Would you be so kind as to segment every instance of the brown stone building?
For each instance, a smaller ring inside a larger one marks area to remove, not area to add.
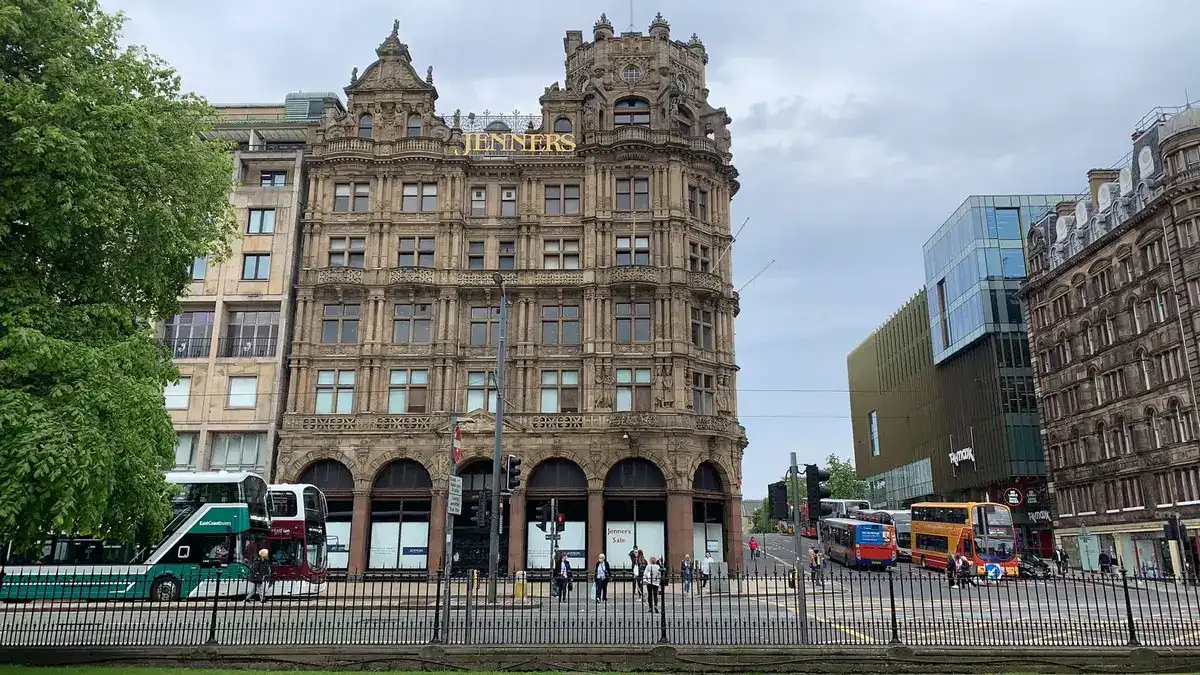
[[[1064,202],[1032,228],[1028,247],[1030,279],[1023,289],[1043,423],[1043,437],[1056,505],[1054,516],[1058,539],[1078,565],[1095,570],[1100,552],[1113,553],[1127,570],[1141,574],[1178,574],[1184,561],[1195,559],[1195,539],[1182,547],[1163,538],[1163,525],[1169,513],[1179,513],[1193,530],[1200,522],[1200,448],[1195,429],[1196,390],[1200,367],[1196,338],[1200,312],[1200,109],[1184,109],[1170,112],[1156,111],[1134,132],[1131,164],[1118,169],[1090,171],[1088,191],[1075,202]]]
[[[494,409],[505,405],[504,453],[523,458],[523,483],[504,501],[502,555],[510,571],[548,567],[548,543],[532,521],[535,507],[555,497],[568,522],[560,544],[580,565],[605,552],[619,568],[635,544],[649,555],[667,555],[672,563],[707,550],[741,568],[741,464],[746,435],[737,421],[733,327],[739,301],[731,285],[729,202],[738,189],[725,111],[708,104],[705,48],[699,39],[675,41],[660,15],[646,33],[616,34],[603,16],[588,43],[579,30],[565,33],[566,83],[547,86],[535,115],[440,114],[432,67],[419,74],[396,26],[377,49],[378,60],[351,77],[344,111],[331,106],[310,144],[288,393],[275,479],[313,482],[327,491],[331,511],[332,565],[365,572],[423,571],[436,565],[442,554],[452,415],[462,424],[464,457],[458,467],[468,505],[476,492],[491,488]],[[456,562],[461,566],[486,567],[486,530],[471,525],[467,506],[455,529]],[[502,286],[509,308],[506,386],[498,397],[494,379]]]

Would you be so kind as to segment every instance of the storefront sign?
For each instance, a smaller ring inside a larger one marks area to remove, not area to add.
[[[967,461],[976,462],[973,450],[970,446],[956,451],[949,453],[949,459],[952,465],[956,467],[961,463]]]
[[[464,145],[461,155],[482,154],[519,154],[523,153],[564,154],[574,153],[576,149],[576,140],[574,134],[494,132],[469,132],[463,134]]]
[[[1022,492],[1018,489],[1014,488],[1009,488],[1003,494],[1004,503],[1011,507],[1015,507],[1021,505],[1023,498]]]
[[[1026,491],[1025,496],[1025,500],[1028,506],[1032,506],[1038,504],[1039,500],[1038,493],[1036,489],[1031,488]]]
[[[1031,521],[1036,522],[1050,522],[1052,519],[1048,510],[1031,511],[1028,515]]]

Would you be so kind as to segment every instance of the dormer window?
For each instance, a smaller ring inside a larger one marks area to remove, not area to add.
[[[362,139],[370,139],[373,137],[372,126],[372,116],[369,114],[363,114],[358,121],[358,137]]]
[[[614,126],[650,126],[650,107],[648,102],[639,98],[627,98],[616,102],[614,109]]]
[[[556,119],[553,126],[554,133],[564,134],[571,133],[573,129],[570,120],[564,117]]]

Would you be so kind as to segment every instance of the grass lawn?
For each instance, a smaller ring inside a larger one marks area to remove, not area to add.
[[[31,667],[0,665],[0,675],[246,675],[257,673],[276,675],[287,672],[306,675],[344,675],[349,672],[362,673],[372,673],[368,670],[342,671],[296,670],[250,670],[228,669],[186,669],[172,668],[83,666],[79,667]],[[394,671],[399,673],[418,672],[424,674],[434,675],[454,673],[460,675],[465,672],[469,672],[473,675],[501,675],[487,671],[445,671],[426,670],[422,671]],[[540,673],[522,673],[522,675],[559,675],[559,671],[544,671]],[[572,671],[569,675],[587,675]],[[620,675],[609,672],[603,675]],[[503,675],[514,675],[510,671]]]

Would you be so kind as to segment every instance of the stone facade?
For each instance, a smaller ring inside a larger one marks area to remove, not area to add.
[[[522,458],[526,482],[506,499],[508,569],[526,568],[526,485],[546,496],[562,496],[540,471],[548,460],[569,460],[587,479],[564,490],[586,504],[587,559],[606,549],[605,513],[615,499],[665,503],[665,551],[642,545],[647,554],[667,554],[674,565],[693,550],[693,498],[699,494],[721,503],[724,554],[732,569],[741,568],[741,461],[747,438],[737,420],[733,328],[739,300],[731,284],[729,202],[738,189],[724,109],[710,107],[704,77],[708,56],[700,40],[672,41],[667,23],[657,17],[648,34],[615,34],[603,16],[588,43],[577,30],[565,34],[566,80],[546,88],[535,115],[438,115],[432,67],[419,74],[396,26],[377,49],[378,61],[351,76],[345,111],[332,107],[310,139],[290,374],[275,480],[318,480],[332,460],[342,483],[324,485],[332,500],[353,503],[347,566],[352,574],[373,567],[372,513],[384,499],[429,499],[427,567],[441,559],[452,414],[463,429],[461,472],[490,473],[496,400],[505,405],[504,453]],[[509,308],[504,395],[494,394],[501,293],[499,276]],[[397,461],[420,476],[389,485]]]
[[[1088,569],[1102,550],[1115,554],[1130,572],[1177,572],[1195,553],[1194,540],[1182,548],[1162,540],[1162,526],[1169,513],[1180,513],[1194,529],[1200,520],[1200,448],[1195,429],[1196,386],[1200,373],[1196,336],[1200,318],[1200,111],[1189,109],[1156,116],[1134,135],[1133,164],[1122,169],[1090,171],[1088,192],[1076,203],[1065,202],[1030,230],[1028,252],[1031,276],[1023,290],[1043,422],[1043,437],[1056,505],[1054,517],[1060,543]]]

